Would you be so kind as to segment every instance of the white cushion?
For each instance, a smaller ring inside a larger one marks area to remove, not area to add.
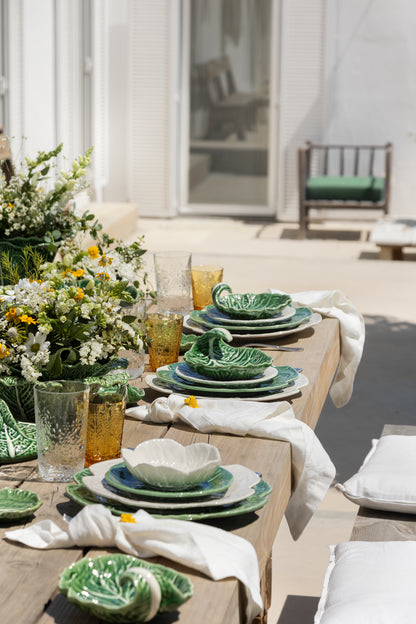
[[[416,620],[416,593],[415,589],[416,569],[416,541],[384,542],[358,542],[345,542],[331,547],[331,560],[325,576],[323,591],[314,620],[314,624],[414,624]]]
[[[373,441],[373,447],[358,472],[343,484],[337,484],[337,488],[341,490],[347,498],[356,503],[365,507],[405,513],[416,513],[416,436],[388,435]]]

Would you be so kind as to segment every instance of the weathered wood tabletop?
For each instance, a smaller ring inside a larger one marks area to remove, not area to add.
[[[134,446],[147,439],[158,437],[170,437],[184,444],[207,440],[219,448],[223,464],[241,463],[260,473],[273,489],[266,506],[257,512],[233,518],[211,521],[213,525],[232,531],[250,541],[257,551],[265,608],[270,604],[270,581],[272,545],[290,496],[291,486],[290,444],[283,442],[216,434],[200,434],[180,425],[171,426],[146,424],[126,418],[123,440],[124,446]],[[0,585],[1,589],[0,616],[3,624],[92,624],[99,621],[82,613],[57,591],[59,575],[70,564],[86,555],[96,556],[104,551],[77,548],[42,551],[28,548],[2,539],[0,546]],[[279,344],[302,346],[305,351],[296,353],[267,351],[273,355],[275,364],[301,367],[310,384],[301,390],[301,395],[289,399],[297,417],[315,428],[339,361],[340,346],[338,320],[324,319],[320,324],[280,341]],[[202,622],[233,624],[242,622],[243,599],[241,589],[235,579],[214,582],[198,573],[170,561],[159,558],[154,560],[187,573],[194,585],[194,596],[175,612],[155,617],[154,623],[182,622],[188,624]],[[22,487],[39,493],[45,504],[26,522],[3,523],[0,528],[1,538],[6,530],[45,519],[51,519],[64,528],[63,512],[73,517],[80,508],[65,496],[65,484],[43,482],[40,478],[35,460],[23,463],[0,466],[0,487]],[[147,388],[145,401],[152,401],[158,395]]]

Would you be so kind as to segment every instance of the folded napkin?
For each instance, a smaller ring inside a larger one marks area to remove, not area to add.
[[[207,433],[219,432],[243,436],[248,435],[256,437],[286,441],[291,444],[292,456],[292,476],[294,485],[289,503],[286,510],[286,517],[293,538],[297,540],[324,497],[335,476],[335,468],[312,429],[300,420],[296,419],[291,405],[287,402],[264,403],[253,401],[243,401],[236,399],[198,399],[199,407],[195,408],[185,405],[183,396],[172,394],[170,396],[158,398],[150,405],[144,405],[126,410],[127,414],[140,420],[160,423],[165,422],[182,421],[199,431]]]
[[[245,587],[247,599],[246,620],[248,624],[261,612],[262,604],[257,556],[253,546],[245,539],[215,527],[186,521],[169,519],[156,519],[142,509],[133,514],[135,522],[124,522],[119,518],[114,517],[109,510],[102,505],[97,504],[85,507],[69,522],[67,529],[63,530],[49,519],[24,528],[5,532],[5,538],[39,549],[68,548],[74,546],[116,547],[131,555],[143,558],[162,556],[197,570],[216,580],[231,577],[237,578]]]
[[[307,306],[325,316],[338,319],[340,324],[341,348],[340,360],[334,380],[330,390],[330,395],[335,406],[342,407],[349,401],[352,393],[355,375],[362,356],[365,336],[365,326],[363,317],[345,294],[339,290],[331,291],[310,291],[291,293],[292,300],[296,303]],[[283,292],[275,289],[268,289],[273,293]]]

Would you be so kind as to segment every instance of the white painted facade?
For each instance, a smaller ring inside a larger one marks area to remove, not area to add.
[[[180,81],[184,71],[180,54],[185,43],[181,17],[185,0],[2,0],[3,64],[6,68],[8,88],[2,101],[3,122],[19,157],[24,154],[20,137],[27,136],[24,149],[30,155],[38,149],[50,149],[63,139],[69,159],[84,149],[89,140],[95,147],[93,188],[98,201],[133,201],[143,216],[175,216],[181,211],[180,178],[184,165],[181,128],[189,121],[186,114],[187,85]],[[334,142],[394,144],[392,213],[412,214],[416,182],[412,167],[416,154],[416,71],[416,5],[410,0],[290,0],[274,0],[278,16],[272,50],[275,57],[271,79],[271,139],[275,148],[271,171],[274,180],[271,207],[276,219],[297,219],[296,149],[306,139]],[[206,52],[216,43],[206,37]],[[91,24],[85,19],[88,8]]]

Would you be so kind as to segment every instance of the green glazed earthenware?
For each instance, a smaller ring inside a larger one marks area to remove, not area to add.
[[[233,347],[227,343],[232,342],[232,337],[228,330],[220,328],[210,330],[198,338],[190,350],[185,353],[184,360],[191,368],[201,374],[214,379],[226,380],[249,379],[261,374],[273,364],[273,358],[258,349],[253,348]]]
[[[221,282],[213,287],[212,292],[212,300],[216,308],[225,314],[233,318],[242,319],[258,319],[271,317],[280,313],[292,301],[290,296],[286,294],[270,293],[262,293],[256,294],[252,293],[238,294],[232,293],[232,289],[228,284]]]
[[[175,610],[193,595],[193,586],[188,578],[172,569],[158,564],[152,564],[129,555],[119,554],[99,556],[94,559],[86,558],[74,563],[61,574],[59,585],[60,591],[83,611],[107,622],[134,624],[153,618],[157,613]]]
[[[7,488],[0,489],[0,521],[21,518],[32,515],[43,503],[38,494],[32,491],[5,487]]]

